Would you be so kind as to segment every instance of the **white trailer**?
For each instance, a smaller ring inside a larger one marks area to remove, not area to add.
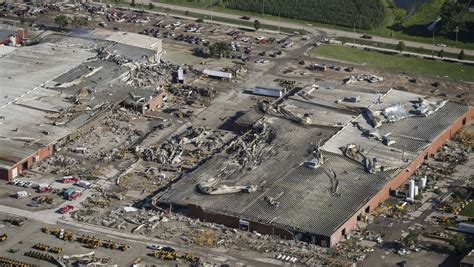
[[[17,192],[16,193],[16,198],[19,199],[26,198],[30,196],[31,194],[29,192],[25,191],[19,191]]]
[[[275,97],[280,97],[283,95],[283,91],[282,89],[272,88],[258,87],[258,86],[253,89],[253,94],[266,96]]]

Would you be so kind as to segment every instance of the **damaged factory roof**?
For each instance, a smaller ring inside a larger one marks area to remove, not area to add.
[[[327,236],[331,235],[359,210],[416,156],[418,152],[448,128],[453,121],[467,112],[470,107],[437,99],[428,99],[419,95],[393,90],[383,95],[378,92],[356,92],[352,90],[306,89],[277,106],[262,108],[267,113],[252,129],[229,144],[222,152],[215,155],[195,170],[185,175],[167,190],[157,195],[157,201],[161,203],[172,203],[185,206],[191,204],[199,206],[206,211],[225,214],[252,221],[273,225],[298,232]]]
[[[162,50],[162,40],[151,36],[134,33],[131,32],[113,31],[102,29],[83,29],[77,29],[72,32],[72,35],[83,38],[91,38],[89,39],[108,41],[128,46],[150,50],[160,53]]]
[[[0,105],[0,154],[2,158],[0,166],[5,168],[13,166],[17,162],[34,153],[42,146],[49,144],[67,135],[70,129],[53,125],[48,117],[63,110],[72,104],[62,101],[66,96],[59,92],[40,87],[45,83],[81,63],[94,54],[82,49],[73,49],[53,43],[43,43],[35,46],[23,47],[17,49],[0,59]]]

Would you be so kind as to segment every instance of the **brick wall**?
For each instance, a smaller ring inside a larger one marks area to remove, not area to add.
[[[382,202],[388,198],[391,190],[398,188],[406,182],[421,165],[424,162],[425,156],[434,154],[449,139],[466,124],[470,124],[474,119],[474,108],[471,108],[466,114],[454,121],[451,127],[447,129],[441,134],[422,152],[412,161],[406,169],[402,170],[385,186],[359,210],[338,229],[335,232],[331,237],[331,246],[339,242],[342,236],[342,230],[345,229],[347,234],[354,229],[357,223],[357,218],[359,214],[363,214],[366,208],[369,207],[371,211]]]
[[[10,176],[9,171],[8,169],[1,169],[0,167],[0,179],[3,180],[9,180]]]
[[[205,221],[210,222],[221,224],[231,228],[239,229],[240,225],[240,219],[236,217],[231,216],[222,214],[212,213],[204,211],[201,207],[191,204],[187,204],[187,210],[186,215],[191,218],[198,219]],[[275,235],[279,236],[286,239],[293,239],[293,233],[285,229],[279,228],[264,224],[256,222],[249,221],[249,231],[255,231],[262,234]]]

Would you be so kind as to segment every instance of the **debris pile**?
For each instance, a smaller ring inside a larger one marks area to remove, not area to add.
[[[204,88],[195,86],[187,85],[182,86],[173,86],[168,88],[168,92],[175,96],[174,102],[177,104],[180,102],[184,102],[184,104],[189,105],[200,103],[205,103],[209,102],[211,97],[216,93],[215,90],[208,88]]]
[[[345,84],[349,84],[354,83],[360,81],[366,81],[372,83],[382,82],[384,81],[383,77],[367,74],[360,74],[356,76],[351,76],[343,81]]]
[[[262,160],[272,155],[272,148],[271,143],[275,138],[275,132],[263,121],[258,121],[251,130],[236,139],[229,144],[226,149],[227,154],[229,154],[231,162],[234,164],[238,164],[243,169],[252,170],[262,163]]]
[[[161,145],[150,147],[137,147],[135,150],[143,160],[156,162],[161,164],[161,169],[172,170],[178,170],[183,168],[188,169],[193,167],[209,156],[219,151],[224,143],[223,138],[225,136],[217,131],[212,132],[205,128],[192,126],[173,136]]]

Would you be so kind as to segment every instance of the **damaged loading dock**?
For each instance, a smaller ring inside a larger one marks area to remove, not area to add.
[[[333,246],[354,228],[361,214],[369,213],[388,197],[390,191],[403,185],[428,156],[434,153],[458,130],[474,118],[474,110],[470,107],[450,102],[442,104],[431,114],[413,116],[417,105],[422,106],[424,96],[393,90],[383,95],[377,93],[357,92],[361,99],[356,103],[349,102],[342,104],[344,98],[354,91],[320,89],[316,90],[304,90],[296,96],[292,96],[273,112],[268,112],[256,125],[263,123],[271,134],[263,148],[259,148],[259,142],[247,138],[247,147],[250,152],[242,159],[235,156],[235,147],[227,147],[192,172],[185,174],[166,191],[158,194],[155,200],[159,205],[185,208],[189,217],[265,234],[274,234],[286,238],[293,238],[325,246]],[[377,114],[399,104],[407,109],[409,115],[392,122],[383,122],[376,130],[393,141],[389,146],[371,135],[366,129],[357,126],[366,120],[361,111],[367,108]],[[358,144],[362,152],[377,168],[371,169],[346,155],[344,150],[352,143]],[[256,189],[215,195],[203,194],[198,185],[211,182],[217,190],[252,186]],[[315,158],[317,150],[325,160],[316,168],[305,167],[303,163]],[[436,99],[428,99],[428,103],[441,103]],[[253,128],[250,135],[259,134],[258,130]]]

